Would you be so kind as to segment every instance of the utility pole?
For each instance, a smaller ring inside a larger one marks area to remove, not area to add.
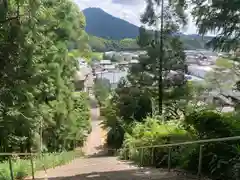
[[[164,18],[163,15],[164,15],[163,11],[164,5],[164,0],[161,0],[161,9],[160,26],[160,39],[159,54],[158,71],[159,76],[158,83],[158,89],[159,103],[158,101],[159,107],[159,114],[162,115],[163,107],[163,59],[164,55],[163,44],[163,22]],[[157,43],[157,34],[155,34],[155,40]],[[158,23],[157,25],[157,29],[156,33],[158,30]]]
[[[42,154],[43,150],[43,120],[41,117],[40,126],[40,151]]]

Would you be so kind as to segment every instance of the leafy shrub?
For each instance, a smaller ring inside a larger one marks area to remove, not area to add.
[[[142,122],[136,123],[131,132],[132,133],[126,133],[122,148],[120,153],[121,157],[127,158],[141,165],[152,165],[158,167],[163,167],[167,165],[168,148],[151,148],[151,146],[172,143],[183,141],[187,141],[195,139],[207,139],[234,136],[240,136],[240,124],[238,120],[239,115],[230,113],[226,114],[220,114],[214,111],[206,110],[202,110],[190,112],[186,117],[183,126],[175,122],[171,123],[164,123],[154,118],[149,118],[149,117]],[[235,179],[239,177],[240,153],[240,146],[238,142],[234,141],[229,141],[227,142],[221,142],[207,143],[203,145],[202,173],[209,176],[213,179],[223,180],[226,179]],[[184,169],[194,172],[197,172],[198,168],[199,154],[200,144],[194,144],[192,145],[187,145],[179,147],[172,147],[171,162],[172,167],[179,166]]]
[[[137,88],[131,87],[127,87],[123,80],[118,86],[114,93],[113,97],[109,98],[101,108],[101,115],[105,117],[103,123],[105,130],[106,128],[108,132],[107,139],[107,144],[109,148],[115,148],[117,149],[121,147],[123,142],[125,132],[130,133],[132,129],[131,125],[138,121],[142,121],[152,110],[151,101],[147,95],[143,93]]]
[[[152,113],[152,103],[150,97],[147,93],[142,92],[139,88],[131,86],[128,86],[126,80],[122,79],[118,85],[118,86],[115,91],[115,93],[112,99],[112,104],[115,104],[116,112],[117,112],[117,116],[121,118],[127,123],[131,123],[135,121],[141,121],[145,118],[150,114]]]
[[[239,136],[239,127],[240,123],[235,119],[235,115],[231,114],[222,114],[212,111],[207,110],[197,111],[191,113],[186,117],[185,121],[186,129],[189,131],[194,132],[198,139],[207,139],[224,137]],[[235,165],[240,162],[238,161],[240,152],[239,144],[235,141],[229,141],[227,142],[222,142],[206,143],[203,147],[202,172],[206,174],[211,176],[216,179],[229,179],[233,178],[233,170],[236,169]],[[181,166],[186,169],[193,171],[197,171],[198,166],[199,150],[199,145],[195,145],[190,148],[186,149],[186,151],[182,153]]]
[[[108,147],[110,148],[117,149],[121,147],[124,137],[125,130],[124,129],[122,121],[116,114],[116,109],[115,111],[114,106],[110,106],[109,102],[106,102],[105,106],[101,108],[101,115],[104,116],[103,123],[102,121],[103,128],[107,130],[107,140],[106,142]]]
[[[104,78],[102,79],[96,79],[95,81],[94,88],[95,94],[99,104],[102,105],[103,105],[104,102],[108,97],[111,91],[111,85],[109,80]]]
[[[180,127],[175,124],[168,124],[160,123],[158,119],[148,117],[144,121],[144,123],[136,123],[132,130],[132,134],[126,134],[126,135],[121,153],[122,156],[128,153],[128,158],[139,164],[144,165],[153,165],[155,166],[166,165],[167,160],[166,156],[169,148],[158,147],[152,149],[151,146],[171,143],[176,142],[180,142],[188,140],[190,137],[186,131]],[[175,152],[179,151],[179,147],[173,148],[173,157],[175,163],[179,160],[175,158]],[[138,147],[150,147],[148,148],[140,148]]]
[[[75,96],[74,103],[74,107],[75,119],[74,126],[72,127],[74,130],[72,139],[75,140],[78,146],[82,146],[88,134],[91,130],[90,113],[88,103],[88,98],[90,98],[86,94],[81,92],[77,95],[79,96]]]

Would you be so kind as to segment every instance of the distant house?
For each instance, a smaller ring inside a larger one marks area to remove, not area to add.
[[[87,92],[88,90],[92,88],[93,84],[93,79],[92,72],[91,68],[87,67],[81,67],[79,71],[77,71],[74,78],[75,86],[76,90],[79,91],[83,91]]]
[[[130,64],[135,64],[139,63],[139,60],[135,59],[131,59],[133,60],[130,60]]]
[[[123,62],[119,62],[118,65],[128,65],[130,63],[126,61],[121,61]]]
[[[111,60],[101,60],[100,63],[102,65],[108,65],[112,64]]]
[[[240,48],[235,49],[237,50],[232,50],[228,53],[232,56],[235,57],[240,57]],[[230,56],[226,56],[226,58],[228,57]],[[223,53],[222,52],[222,54],[223,54]]]
[[[189,64],[198,64],[196,56],[190,55],[188,56],[186,56],[186,63]]]
[[[106,70],[111,70],[116,68],[115,65],[111,64],[107,64],[102,67]]]
[[[213,68],[208,66],[191,65],[190,65],[189,64],[188,69],[189,74],[200,78],[206,78],[204,77],[208,74],[206,73],[213,71]]]
[[[227,91],[222,90],[221,92],[215,91],[210,92],[207,96],[207,100],[211,102],[217,106],[218,107],[222,108],[222,111],[228,111],[228,112],[239,108],[240,100],[240,94],[239,92],[235,92],[231,90]]]
[[[80,91],[84,90],[84,86],[85,76],[81,73],[83,72],[77,71],[75,74],[74,80],[75,88],[77,91]]]

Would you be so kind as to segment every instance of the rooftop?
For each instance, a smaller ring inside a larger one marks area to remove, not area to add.
[[[86,76],[91,73],[91,68],[87,67],[80,67],[79,71],[76,72],[75,76],[75,80],[81,81],[85,80]]]
[[[100,64],[112,64],[111,61],[112,60],[102,60],[101,59]]]
[[[203,66],[192,64],[194,65],[189,65],[188,68],[192,70],[199,70],[208,71],[212,71],[213,69],[213,67],[209,66]]]

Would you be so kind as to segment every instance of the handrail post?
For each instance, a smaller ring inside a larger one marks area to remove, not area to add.
[[[11,180],[14,180],[14,177],[12,163],[11,156],[9,156],[9,166],[11,178]]]
[[[170,172],[171,166],[171,154],[172,148],[170,146],[168,149],[168,172]]]
[[[143,164],[143,158],[144,152],[144,148],[141,148],[141,161],[140,159],[141,163],[140,161],[141,165],[140,163],[141,167]]]
[[[128,149],[126,149],[125,154],[124,160],[127,160],[127,153]]]
[[[152,155],[151,162],[152,166],[154,163],[154,158],[155,158],[154,156],[154,152],[155,148],[153,146],[152,148],[151,157]]]
[[[198,179],[200,180],[201,178],[202,164],[202,157],[203,145],[200,145],[199,156],[198,169]]]
[[[240,167],[236,166],[237,170],[236,168],[236,180],[239,180],[239,174],[240,176],[239,168]]]
[[[32,154],[30,154],[30,160],[31,164],[32,178],[34,180],[35,179],[34,172],[34,165],[33,161]]]

